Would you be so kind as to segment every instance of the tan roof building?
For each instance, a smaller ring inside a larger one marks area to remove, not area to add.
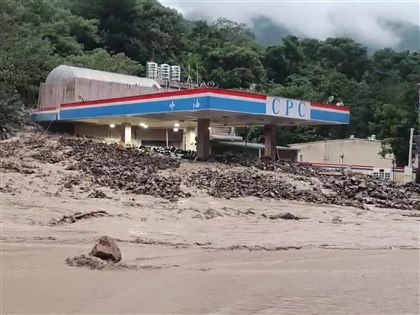
[[[329,163],[339,164],[362,165],[368,165],[378,167],[393,167],[393,156],[389,155],[384,158],[380,155],[381,147],[381,141],[373,139],[365,139],[349,138],[351,139],[329,140],[305,143],[291,144],[290,147],[299,149],[298,158],[299,162],[306,162]]]

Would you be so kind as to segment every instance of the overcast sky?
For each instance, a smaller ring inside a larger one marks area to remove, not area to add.
[[[420,0],[368,1],[361,0],[353,1],[342,1],[338,0],[326,1],[309,1],[301,0],[297,1],[267,0],[215,0],[211,1],[203,0],[160,0],[162,4],[176,9],[187,17],[205,17],[210,20],[214,20],[220,17],[225,17],[238,22],[249,22],[251,18],[260,15],[268,16],[273,22],[282,24],[298,35],[324,39],[329,36],[335,36],[346,34],[356,37],[366,42],[382,46],[395,46],[399,39],[390,32],[380,27],[378,20],[384,18],[388,20],[410,22],[420,26]]]

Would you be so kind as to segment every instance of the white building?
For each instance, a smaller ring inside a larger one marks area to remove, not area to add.
[[[335,140],[328,140],[305,143],[291,144],[290,147],[299,149],[298,156],[298,162],[309,163],[331,169],[346,169],[360,172],[387,179],[393,179],[399,181],[404,180],[404,167],[395,167],[393,164],[394,155],[389,155],[384,158],[380,155],[381,147],[381,141],[373,138],[369,139],[359,139],[355,138]]]

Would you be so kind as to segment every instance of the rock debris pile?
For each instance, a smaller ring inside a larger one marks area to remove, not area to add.
[[[196,151],[188,150],[184,150],[177,148],[173,147],[169,147],[163,148],[165,147],[147,146],[140,146],[139,149],[144,152],[155,153],[164,155],[169,156],[174,158],[178,158],[190,160],[194,160],[197,159],[197,155]]]
[[[413,183],[402,185],[397,183],[384,181],[360,174],[348,174],[344,172],[330,171],[306,164],[291,163],[266,159],[251,159],[245,155],[220,155],[211,158],[214,161],[225,164],[248,166],[260,170],[295,175],[295,179],[304,182],[308,182],[312,187],[311,191],[298,189],[270,176],[266,173],[263,175],[264,179],[257,175],[251,176],[253,181],[259,181],[259,185],[250,184],[249,171],[245,171],[241,174],[235,174],[231,172],[221,173],[217,171],[204,170],[194,174],[190,178],[191,182],[200,188],[207,189],[212,196],[231,198],[245,196],[268,197],[337,205],[358,207],[364,209],[368,204],[386,208],[393,208],[405,210],[420,210],[420,186]],[[319,185],[315,185],[318,180]],[[282,193],[277,192],[282,189]]]
[[[0,127],[0,140],[6,140],[12,137],[14,132],[13,131],[11,128],[4,127]]]
[[[210,162],[216,162],[226,164],[239,166],[254,167],[260,170],[267,171],[273,171],[291,174],[295,175],[310,176],[317,176],[319,173],[319,169],[313,167],[307,164],[299,163],[291,163],[283,161],[273,161],[268,158],[251,158],[247,155],[237,154],[239,155],[229,154],[224,155],[219,155],[210,157]]]
[[[45,163],[63,164],[66,170],[77,170],[89,176],[89,180],[99,185],[136,194],[144,194],[167,199],[172,201],[192,195],[182,190],[182,186],[187,185],[204,190],[211,196],[222,198],[254,197],[293,200],[324,204],[351,206],[364,209],[369,205],[386,208],[393,208],[405,210],[420,210],[420,186],[413,183],[404,185],[378,180],[364,175],[324,170],[313,166],[283,162],[276,162],[266,159],[252,159],[243,155],[225,155],[213,156],[208,163],[211,167],[201,169],[186,176],[174,171],[180,166],[181,159],[196,159],[195,152],[169,148],[143,147],[137,148],[105,143],[91,139],[72,137],[48,137],[32,135],[0,142],[0,170],[7,172],[17,172],[30,175],[39,171],[41,167],[26,163],[22,156],[24,152],[34,160]],[[66,190],[85,182],[82,178],[77,176],[68,177],[61,183]],[[90,191],[89,198],[108,198],[103,191],[83,186],[79,190]],[[210,162],[226,164],[233,166],[227,169]],[[159,172],[166,169],[170,172]]]
[[[159,170],[174,169],[179,167],[180,161],[171,157],[154,154],[133,148],[129,147],[124,147],[117,144],[107,144],[91,140],[85,140],[73,138],[61,138],[60,143],[71,148],[66,154],[67,157],[72,157],[79,163],[72,165],[72,169],[77,169],[93,176],[97,184],[115,189],[123,189],[132,193],[150,195],[167,199],[172,200],[182,197],[188,197],[191,196],[180,189],[181,179],[174,176],[163,176],[158,174]]]
[[[401,185],[393,182],[387,182],[361,175],[357,175],[351,176],[343,175],[339,177],[330,177],[326,176],[322,177],[323,187],[334,191],[337,198],[352,200],[356,200],[364,204],[369,204],[384,208],[390,208],[406,210],[416,209],[420,211],[419,186],[412,184]]]
[[[336,172],[330,175],[315,168],[295,166],[294,174],[300,174],[297,178],[301,181],[306,181],[310,184],[308,188],[300,188],[282,178],[268,172],[262,173],[252,168],[240,171],[230,170],[225,171],[208,169],[203,169],[193,173],[189,177],[188,182],[192,185],[205,190],[212,196],[226,199],[250,196],[264,198],[284,199],[316,203],[349,206],[365,209],[368,204],[386,208],[393,208],[405,210],[420,209],[419,187],[413,184],[403,185],[386,182],[361,175],[346,176],[344,173],[338,176]],[[289,168],[294,167],[286,165],[282,170],[287,173]],[[313,180],[314,176],[318,179],[318,184]],[[301,175],[308,171],[306,176]]]
[[[300,189],[288,182],[269,173],[262,174],[256,170],[248,169],[244,171],[240,171],[230,170],[226,171],[206,169],[190,174],[188,182],[193,185],[201,189],[207,190],[209,195],[216,197],[229,199],[234,198],[251,196],[261,198],[265,198],[284,199],[317,203],[333,203],[334,199],[327,196],[315,190],[304,189]],[[358,203],[356,206],[360,206]]]

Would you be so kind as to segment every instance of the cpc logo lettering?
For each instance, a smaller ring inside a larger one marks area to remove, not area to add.
[[[297,117],[304,118],[306,115],[307,111],[306,107],[307,103],[303,101],[294,101],[287,99],[273,98],[271,106],[272,112],[273,114],[282,116],[293,117]]]
[[[272,112],[277,115],[280,113],[280,99],[278,98],[274,98],[272,102]]]

